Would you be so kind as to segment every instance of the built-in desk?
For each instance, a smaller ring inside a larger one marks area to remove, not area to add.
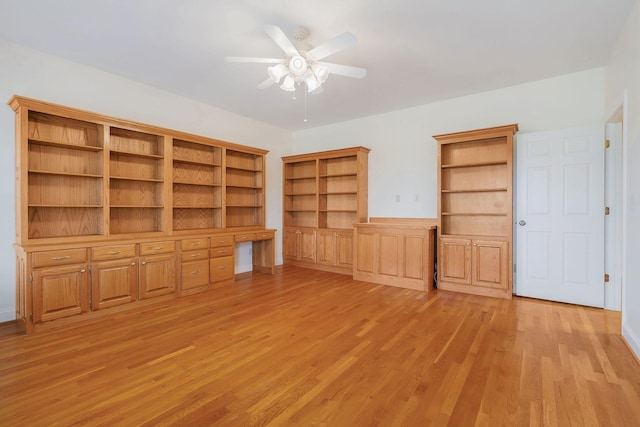
[[[424,291],[428,292],[434,290],[434,248],[437,219],[424,218],[420,219],[404,218],[371,218],[369,223],[358,223],[354,225],[354,246],[353,275],[354,279],[387,285]]]

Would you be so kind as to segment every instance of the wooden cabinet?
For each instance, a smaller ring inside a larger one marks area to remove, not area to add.
[[[138,266],[136,258],[126,258],[107,261],[99,261],[91,265],[91,306],[92,310],[102,309],[124,304],[130,303],[138,299]]]
[[[436,220],[432,219],[387,218],[372,218],[370,223],[360,223],[355,225],[354,234],[354,248],[353,275],[354,279],[429,292],[434,289],[434,257]]]
[[[439,147],[439,206],[440,240],[438,260],[439,270],[438,288],[506,298],[512,298],[512,279],[513,173],[513,135],[518,129],[517,124],[499,127],[435,136]]]
[[[354,224],[368,220],[368,148],[354,147],[345,149],[283,157],[283,205],[284,251],[283,255],[285,262],[294,263],[300,266],[350,274],[352,263],[352,232]],[[317,230],[312,240],[304,230]]]
[[[177,288],[180,294],[208,288],[212,282],[232,282],[234,278],[234,240],[252,242],[254,271],[274,273],[274,230],[265,230],[265,150],[115,118],[26,98],[15,96],[8,103],[15,112],[16,154],[16,309],[18,325],[29,333],[44,322],[96,310],[92,317],[147,303],[152,299],[171,298]],[[190,258],[197,252],[204,253],[203,258]],[[212,246],[222,237],[226,244]],[[216,255],[222,249],[225,256]]]
[[[225,236],[217,236],[211,239],[211,247],[209,251],[210,255],[209,266],[209,281],[213,283],[229,281],[234,281],[234,244],[236,240],[241,241],[246,241],[250,237],[255,238],[255,234],[249,236],[243,234],[235,236],[231,235]]]
[[[179,292],[181,296],[203,291],[208,289],[209,281],[209,254],[210,238],[199,238],[197,239],[189,239],[181,241],[181,278]]]
[[[176,258],[173,252],[168,254],[163,254],[151,255],[140,257],[140,264],[139,285],[140,299],[145,299],[168,294],[174,292],[176,284]]]
[[[340,268],[351,269],[353,262],[353,232],[349,230],[317,230],[316,235],[317,263],[332,266],[336,266]]]
[[[33,291],[33,323],[39,323],[80,314],[89,310],[89,297],[87,264],[73,264],[62,266],[36,269],[32,271]]]
[[[298,261],[309,263],[315,263],[316,257],[316,231],[313,229],[284,229],[284,241],[283,256],[285,260]]]

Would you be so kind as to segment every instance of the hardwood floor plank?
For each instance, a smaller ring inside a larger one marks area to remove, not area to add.
[[[424,293],[352,280],[347,276],[293,267],[278,268],[275,275],[248,275],[208,292],[121,312],[107,318],[54,328],[30,336],[18,335],[11,324],[0,325],[0,419],[10,425],[201,426],[496,426],[635,425],[640,418],[640,366],[620,336],[620,313],[521,298],[506,300],[438,291],[427,297]]]

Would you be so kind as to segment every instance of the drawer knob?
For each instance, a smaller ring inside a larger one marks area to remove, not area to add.
[[[226,267],[224,266],[218,266],[218,269],[223,269]]]
[[[121,251],[112,251],[108,252],[108,255],[116,255],[121,253]]]
[[[69,256],[58,256],[50,258],[55,261],[58,261],[68,259],[71,257]]]
[[[195,270],[190,273],[193,275],[195,275],[200,273],[200,270]]]
[[[197,253],[199,254],[192,254],[189,256],[193,257],[197,257],[201,255],[202,254]]]
[[[196,246],[200,246],[200,244],[198,243],[192,243],[189,245],[195,247]]]
[[[154,251],[160,250],[163,248],[161,247],[153,247],[152,250],[156,250]]]

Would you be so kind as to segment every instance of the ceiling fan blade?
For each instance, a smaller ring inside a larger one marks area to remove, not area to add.
[[[349,47],[357,43],[356,37],[351,33],[345,32],[314,48],[307,52],[307,56],[311,59],[318,61]]]
[[[320,64],[325,65],[330,73],[344,76],[348,77],[361,79],[366,76],[367,70],[364,68],[357,67],[345,65],[331,63],[319,62]]]
[[[299,56],[299,52],[285,34],[280,28],[274,25],[265,25],[264,30],[288,56]]]
[[[269,87],[274,84],[273,80],[270,78],[268,78],[257,86],[258,89],[265,89]]]
[[[270,58],[248,57],[225,57],[225,61],[230,62],[254,63],[284,63],[287,61],[284,59]]]

